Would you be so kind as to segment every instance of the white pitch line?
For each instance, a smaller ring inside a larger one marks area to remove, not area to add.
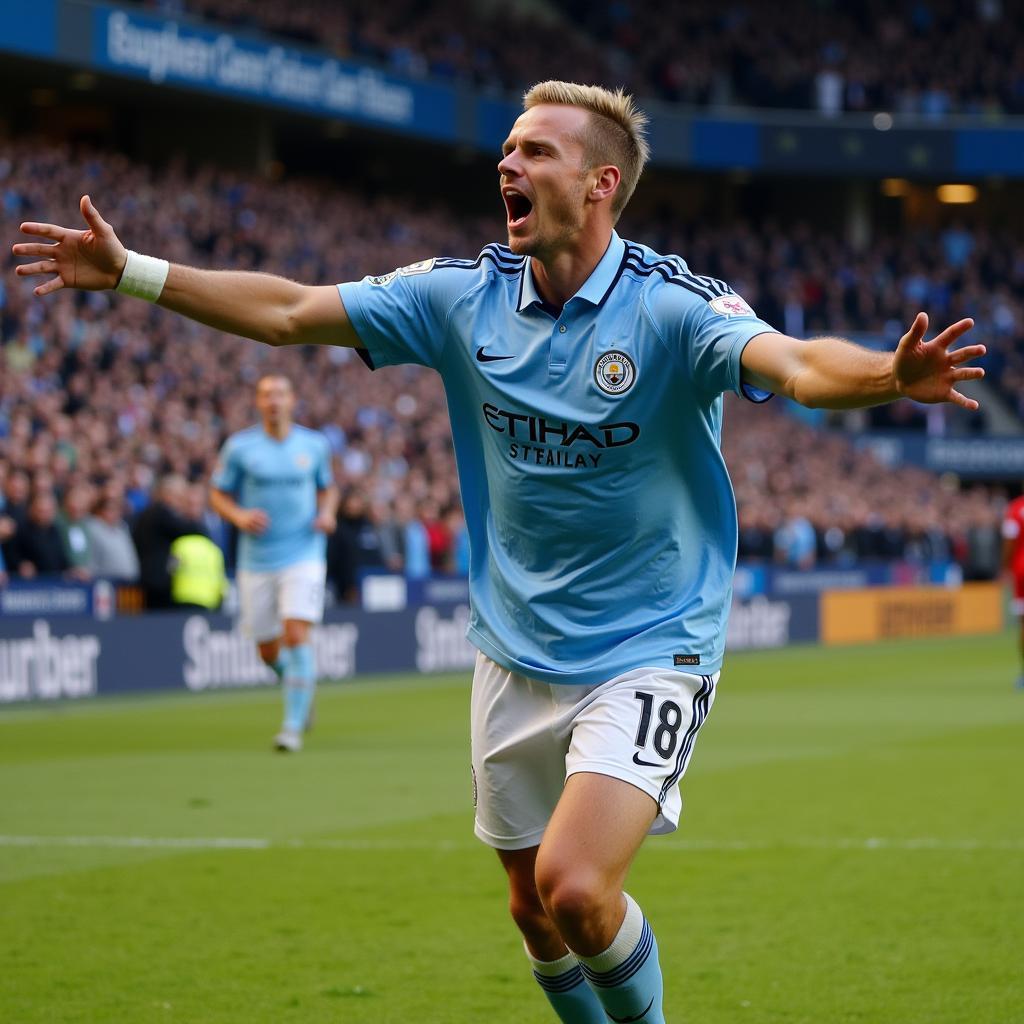
[[[406,851],[451,852],[480,848],[481,844],[471,840],[345,839],[277,839],[254,837],[71,836],[17,835],[0,835],[0,847],[43,848],[92,848],[194,850],[248,850],[293,849],[351,851]],[[885,850],[910,851],[1024,851],[1024,839],[986,840],[925,837],[902,838],[869,837],[828,839],[800,838],[776,841],[764,840],[721,840],[683,839],[653,840],[644,848],[652,851],[727,852],[767,851],[792,849],[872,851]]]
[[[56,836],[0,835],[0,846],[19,847],[60,847],[192,849],[267,849],[274,845],[273,840],[258,838],[205,837],[93,836]]]

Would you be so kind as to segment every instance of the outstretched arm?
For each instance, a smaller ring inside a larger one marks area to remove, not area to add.
[[[832,336],[802,341],[779,334],[764,333],[751,339],[744,349],[741,360],[744,381],[761,388],[783,394],[808,407],[840,409],[878,405],[906,397],[925,403],[951,402],[971,411],[978,408],[978,402],[963,395],[955,388],[963,382],[984,377],[984,368],[963,365],[986,354],[984,345],[970,345],[951,351],[951,346],[974,325],[971,319],[960,320],[926,343],[924,336],[928,326],[928,315],[919,313],[893,353],[878,353]]]
[[[269,274],[228,271],[212,271],[171,264],[157,302],[161,306],[222,331],[275,345],[324,344],[358,347],[361,343],[349,320],[337,288],[333,286],[307,286]],[[56,275],[36,286],[35,295],[44,296],[65,287],[92,290],[114,289],[119,285],[129,255],[112,228],[101,216],[87,195],[79,202],[87,230],[78,230],[45,223],[22,223],[22,232],[49,240],[44,242],[16,243],[11,249],[16,256],[38,257],[38,261],[18,266],[15,272],[22,276]]]

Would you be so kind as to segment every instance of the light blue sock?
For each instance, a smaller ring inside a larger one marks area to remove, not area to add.
[[[279,679],[283,684],[282,689],[283,713],[282,728],[287,729],[294,697],[293,688],[287,681],[292,672],[291,649],[283,646],[279,652],[277,660],[272,668]]]
[[[557,961],[547,962],[537,960],[526,950],[534,969],[534,976],[563,1024],[606,1024],[607,1018],[600,1003],[586,982],[576,957],[570,953]]]
[[[303,644],[290,648],[290,659],[284,679],[285,699],[285,729],[300,732],[304,729],[314,695],[316,678],[313,651],[311,644]]]
[[[281,681],[285,676],[289,662],[287,655],[289,649],[282,647],[279,651],[276,661],[269,666],[275,674],[278,681]]]
[[[626,893],[627,908],[622,926],[608,949],[593,957],[579,957],[582,972],[611,1020],[618,1024],[665,1024],[663,1009],[663,979],[658,956],[658,948],[650,926],[636,902]]]

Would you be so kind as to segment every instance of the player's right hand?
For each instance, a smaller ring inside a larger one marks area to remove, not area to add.
[[[236,519],[235,525],[243,532],[258,535],[263,534],[269,525],[269,517],[264,510],[257,508],[242,509]]]
[[[14,256],[43,257],[39,261],[17,266],[15,273],[21,276],[58,275],[36,286],[34,295],[43,296],[65,287],[89,290],[113,289],[118,284],[127,259],[127,251],[93,205],[88,195],[81,197],[80,208],[88,229],[77,230],[46,223],[26,222],[21,225],[21,232],[52,240],[48,242],[17,243],[12,246]]]

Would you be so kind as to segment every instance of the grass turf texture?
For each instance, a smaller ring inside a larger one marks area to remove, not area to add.
[[[504,884],[495,856],[472,838],[467,740],[468,680],[464,677],[408,678],[328,685],[319,691],[317,728],[301,756],[275,756],[268,747],[279,717],[276,691],[182,695],[7,710],[0,720],[0,1019],[20,1023],[131,1021],[136,1024],[383,1022],[530,1024],[553,1021],[504,910]],[[685,818],[677,836],[647,842],[629,884],[655,926],[662,952],[670,1023],[1023,1022],[1024,878],[1024,693],[1013,691],[1014,639],[1007,637],[914,642],[841,650],[802,649],[732,657],[684,784]],[[150,840],[243,840],[223,848],[153,845]],[[122,846],[128,836],[151,845]]]

